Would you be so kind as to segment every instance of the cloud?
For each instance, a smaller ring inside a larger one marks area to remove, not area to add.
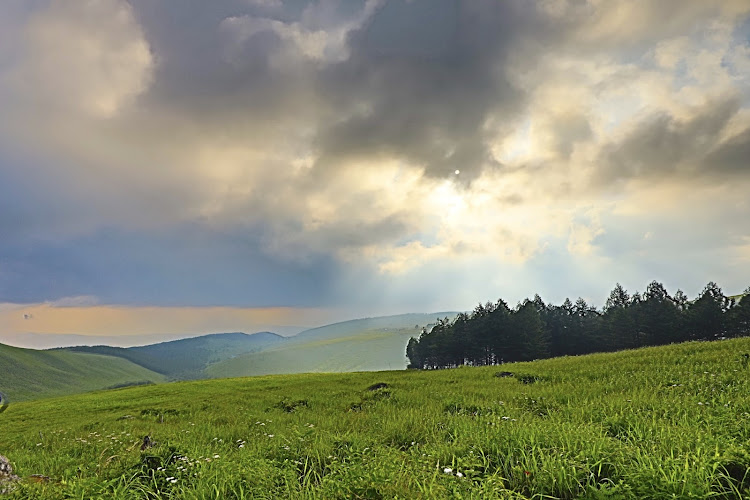
[[[321,96],[337,110],[337,116],[330,125],[321,127],[314,141],[319,154],[316,170],[324,174],[332,169],[341,168],[361,158],[376,157],[395,158],[422,170],[426,176],[447,177],[459,168],[467,181],[476,178],[484,168],[499,168],[490,153],[489,139],[503,120],[516,113],[524,101],[524,90],[510,83],[505,62],[523,30],[534,27],[534,18],[519,4],[504,2],[484,2],[466,3],[449,0],[430,2],[423,1],[389,1],[359,29],[350,35],[351,57],[320,72]]]
[[[746,147],[742,138],[735,139],[728,144],[721,142],[722,132],[730,120],[741,108],[736,96],[729,96],[720,102],[709,102],[694,111],[694,115],[682,121],[666,114],[656,114],[634,124],[619,142],[602,147],[599,163],[606,165],[600,172],[605,182],[632,177],[644,178],[648,177],[657,178],[678,175],[699,176],[703,179],[722,171],[721,179],[731,170],[744,177],[750,174],[744,169],[738,168],[733,160],[738,148]]]
[[[112,117],[148,87],[154,63],[149,47],[134,18],[129,4],[115,0],[91,0],[73,3],[55,0],[29,18],[24,31],[23,62],[10,77],[17,99],[34,101],[36,106],[42,106],[47,113],[53,111],[83,113],[100,118]]]
[[[482,276],[498,272],[518,278],[514,281],[495,280],[492,286],[519,290],[531,263],[558,261],[583,268],[595,260],[601,274],[620,280],[613,257],[625,259],[630,270],[669,258],[686,243],[696,249],[682,263],[727,257],[747,233],[742,218],[750,214],[742,200],[750,183],[745,159],[750,153],[750,94],[748,88],[747,2],[547,0],[533,2],[430,0],[276,2],[239,0],[208,2],[89,0],[82,2],[10,2],[0,8],[0,70],[0,232],[0,298],[10,301],[45,302],[90,295],[105,303],[217,304],[321,306],[370,300],[385,288],[392,305],[434,303],[438,294],[465,295],[436,286],[441,279],[458,279],[461,267]],[[672,242],[660,237],[682,220],[699,221]],[[374,292],[342,293],[342,287],[360,280]],[[459,282],[480,291],[489,290],[472,277]],[[738,274],[706,265],[720,277]],[[547,289],[566,285],[551,278]]]
[[[97,297],[88,295],[90,296],[83,296],[63,297],[59,299],[50,302],[50,306],[55,307],[83,307],[99,305],[100,301]]]

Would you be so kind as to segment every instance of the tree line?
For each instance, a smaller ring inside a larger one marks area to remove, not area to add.
[[[648,285],[644,294],[636,292],[632,296],[618,283],[609,295],[603,310],[598,310],[581,298],[574,303],[567,299],[560,305],[545,304],[538,294],[531,300],[527,299],[512,309],[501,299],[494,303],[479,304],[471,313],[460,313],[453,321],[443,317],[431,330],[423,329],[418,339],[411,337],[406,350],[410,368],[427,369],[449,368],[461,365],[488,365],[561,356],[613,351],[693,340],[712,340],[750,335],[750,295],[743,300],[729,299],[715,283],[709,283],[695,300],[689,300],[681,290],[670,296],[662,284],[655,281]]]

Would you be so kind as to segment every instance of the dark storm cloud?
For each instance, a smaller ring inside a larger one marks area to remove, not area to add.
[[[294,135],[296,126],[314,130],[313,153],[319,157],[318,170],[328,171],[346,167],[349,161],[376,156],[401,159],[424,168],[429,176],[445,176],[460,168],[467,180],[489,165],[496,165],[486,143],[523,105],[525,92],[508,82],[505,63],[513,45],[521,35],[530,32],[551,33],[550,26],[544,26],[533,5],[515,2],[439,0],[391,0],[381,3],[372,16],[346,35],[345,48],[350,56],[333,64],[319,64],[302,59],[280,70],[271,61],[285,49],[285,42],[269,27],[268,22],[296,23],[307,31],[329,32],[361,15],[365,2],[285,2],[283,9],[265,9],[252,2],[153,2],[133,0],[131,4],[157,59],[153,85],[141,99],[142,105],[190,120],[196,128],[252,143],[265,140],[272,129]],[[237,43],[231,28],[240,28],[244,25],[258,25],[257,32]],[[326,178],[315,174],[310,183]]]
[[[687,120],[680,120],[663,112],[641,121],[621,140],[604,146],[601,151],[599,173],[601,182],[608,183],[621,179],[640,178],[662,178],[668,176],[698,176],[702,178],[714,176],[721,182],[731,170],[742,176],[750,176],[750,169],[741,169],[741,154],[748,149],[746,132],[726,143],[722,143],[721,136],[730,119],[740,111],[740,100],[735,96],[728,96],[720,100],[709,102]]]
[[[339,111],[341,119],[321,128],[317,140],[321,155],[318,166],[324,170],[341,162],[374,156],[395,157],[423,167],[429,176],[447,176],[457,169],[469,177],[478,175],[482,168],[494,163],[487,142],[490,135],[497,132],[487,125],[494,120],[510,119],[523,106],[525,94],[509,82],[505,67],[510,50],[521,34],[541,27],[541,23],[534,17],[533,6],[512,2],[460,2],[456,0],[395,0],[387,3],[358,30],[349,36],[351,57],[324,70],[320,76],[320,91],[331,107]]]
[[[272,95],[277,98],[285,94],[280,86],[272,93],[271,77],[267,63],[267,55],[279,41],[271,38],[255,46],[252,54],[246,53],[244,71],[239,71],[225,59],[226,37],[220,29],[221,22],[230,16],[261,14],[262,10],[243,0],[231,0],[226,2],[180,1],[153,2],[146,0],[132,0],[134,12],[157,59],[154,83],[142,99],[143,105],[155,110],[183,116],[199,127],[218,124],[229,115],[253,113],[244,122],[257,118],[257,113],[267,108],[268,97]],[[238,123],[233,119],[224,129],[230,129]]]
[[[313,256],[306,262],[292,262],[272,257],[261,249],[264,238],[262,229],[226,232],[190,224],[157,233],[133,232],[112,229],[102,230],[90,235],[59,241],[32,239],[4,243],[0,248],[0,302],[41,302],[82,295],[97,297],[104,303],[196,306],[215,305],[264,307],[269,306],[316,306],[325,302],[333,279],[337,274],[337,266],[329,257]]]
[[[726,174],[740,175],[746,177],[750,177],[750,129],[747,129],[740,133],[725,142],[708,154],[705,160],[706,169],[717,169]]]

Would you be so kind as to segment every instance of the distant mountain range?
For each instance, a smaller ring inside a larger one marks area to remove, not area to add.
[[[120,357],[174,380],[184,380],[205,378],[204,369],[210,364],[252,352],[257,352],[284,341],[285,338],[271,332],[262,332],[251,334],[236,332],[207,335],[142,346],[125,348],[104,346],[82,346],[54,349],[67,351],[98,354]]]
[[[352,320],[307,330],[291,337],[283,337],[271,332],[247,334],[239,332],[213,334],[135,347],[81,346],[39,350],[17,348],[0,344],[0,390],[12,401],[17,401],[132,385],[170,381],[283,373],[360,371],[404,369],[406,365],[405,349],[409,339],[420,334],[422,328],[434,324],[438,318],[456,316],[455,311],[425,314],[409,314]]]

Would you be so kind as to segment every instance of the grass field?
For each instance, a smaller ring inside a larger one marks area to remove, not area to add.
[[[9,457],[21,479],[10,498],[148,498],[225,499],[248,498],[624,498],[750,498],[750,367],[744,354],[750,352],[750,338],[710,343],[697,343],[489,367],[446,370],[291,375],[162,384],[13,404],[0,416],[0,453]],[[156,444],[140,451],[145,434]],[[50,480],[33,481],[32,474],[48,475]],[[501,370],[515,375],[501,378]]]
[[[0,344],[0,389],[12,402],[102,389],[110,387],[149,382],[157,383],[167,380],[164,376],[124,359],[103,355],[62,351],[42,351],[18,348]],[[0,419],[0,430],[3,423]]]

